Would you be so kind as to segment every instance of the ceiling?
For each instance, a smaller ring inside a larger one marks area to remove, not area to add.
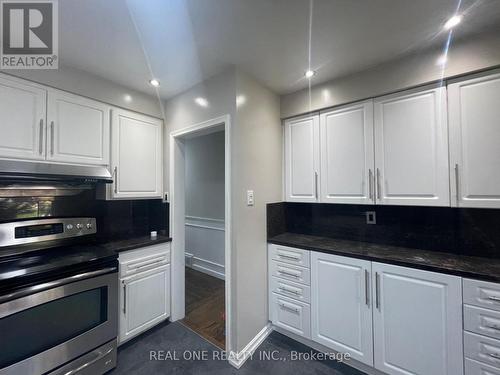
[[[280,95],[307,87],[308,81],[302,76],[309,64],[309,49],[311,54],[311,67],[318,72],[312,82],[316,83],[354,73],[405,55],[444,44],[448,34],[442,31],[442,24],[456,12],[459,0],[312,0],[182,0],[60,0],[60,64],[74,67],[141,91],[152,92],[147,81],[153,76],[161,81],[160,93],[162,97],[169,98],[234,64],[253,76]],[[460,12],[465,14],[463,22],[456,28],[454,38],[463,38],[489,29],[500,28],[500,0],[461,0]],[[312,3],[311,44],[309,40],[310,7]]]

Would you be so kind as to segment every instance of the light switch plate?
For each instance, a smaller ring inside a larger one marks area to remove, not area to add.
[[[247,190],[247,206],[254,206],[254,191],[252,190]]]

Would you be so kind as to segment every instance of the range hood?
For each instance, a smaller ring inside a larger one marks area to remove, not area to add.
[[[103,166],[81,166],[75,165],[53,164],[38,162],[0,160],[0,183],[13,182],[17,182],[21,183],[28,182],[59,182],[68,185],[77,185],[103,183],[113,183],[111,174],[107,168]]]

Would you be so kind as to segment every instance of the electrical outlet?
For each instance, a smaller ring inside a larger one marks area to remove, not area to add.
[[[376,224],[376,212],[374,211],[368,211],[364,214],[366,214],[366,223],[369,224]]]
[[[254,206],[254,191],[252,190],[247,190],[247,206]]]

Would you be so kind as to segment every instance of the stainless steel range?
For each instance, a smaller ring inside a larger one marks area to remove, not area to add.
[[[92,218],[48,218],[42,219],[0,223],[0,375],[55,374],[102,374],[116,366],[116,349],[118,302],[117,254],[95,244],[91,241],[96,231],[96,220]]]

